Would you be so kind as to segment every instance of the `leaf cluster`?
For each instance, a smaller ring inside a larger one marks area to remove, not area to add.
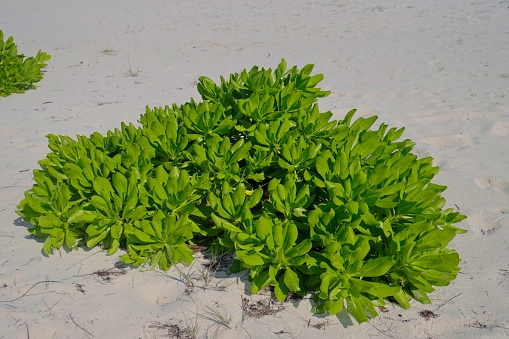
[[[194,259],[188,245],[196,241],[210,241],[212,250],[234,252],[237,259],[232,270],[249,269],[253,294],[269,286],[278,300],[285,300],[290,293],[300,295],[313,292],[314,312],[336,314],[344,308],[360,323],[376,316],[376,308],[391,299],[408,309],[411,297],[426,304],[435,286],[445,286],[458,275],[460,258],[456,252],[446,247],[456,234],[465,232],[453,225],[466,217],[450,209],[444,209],[445,201],[441,194],[447,188],[430,182],[438,170],[429,158],[419,158],[412,153],[413,141],[400,139],[404,129],[389,128],[385,123],[373,128],[377,117],[353,119],[354,109],[339,121],[331,120],[332,112],[320,112],[317,100],[330,94],[316,86],[324,76],[311,74],[314,65],[288,68],[284,59],[275,70],[255,67],[220,79],[218,84],[205,77],[199,78],[198,89],[203,101],[149,109],[139,119],[141,126],[126,125],[102,135],[96,132],[89,137],[48,136],[51,153],[39,162],[41,169],[34,171],[35,183],[18,206],[18,213],[34,226],[29,232],[45,239],[43,249],[47,253],[62,246],[71,248],[77,245],[101,246],[113,254],[121,247],[128,251],[120,258],[128,264],[166,270],[179,261],[188,264]]]
[[[43,77],[41,69],[47,66],[45,62],[49,60],[50,56],[43,52],[39,51],[35,57],[26,57],[22,54],[18,54],[17,48],[11,35],[5,42],[3,33],[0,29],[0,97],[6,97],[13,93],[23,93],[27,90],[36,88],[34,83],[39,82]]]

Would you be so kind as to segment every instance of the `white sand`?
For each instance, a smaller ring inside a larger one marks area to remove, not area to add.
[[[13,35],[20,51],[32,56],[40,49],[53,56],[37,89],[0,99],[0,300],[0,338],[155,338],[170,334],[171,325],[199,322],[199,337],[213,337],[216,328],[218,338],[356,338],[387,337],[404,338],[509,337],[509,1],[469,2],[445,1],[256,1],[131,1],[0,0],[0,27],[6,36]],[[458,225],[470,231],[456,238],[450,246],[462,255],[462,272],[452,284],[431,294],[433,305],[422,305],[414,301],[409,311],[390,304],[378,319],[361,325],[352,324],[345,315],[325,317],[311,315],[309,301],[284,304],[284,310],[274,315],[242,320],[241,299],[265,300],[267,296],[248,296],[243,275],[212,279],[207,290],[201,288],[199,261],[192,268],[195,287],[188,290],[175,268],[166,273],[128,269],[124,275],[103,279],[93,272],[114,267],[120,256],[108,256],[97,248],[90,251],[58,252],[49,257],[41,255],[42,244],[27,236],[27,224],[20,221],[14,209],[33,182],[31,172],[48,152],[46,133],[72,135],[111,130],[123,122],[135,122],[146,107],[185,102],[192,96],[199,98],[193,82],[203,74],[214,79],[256,65],[274,68],[284,56],[290,65],[316,64],[315,71],[326,76],[321,86],[334,93],[321,101],[322,112],[330,108],[339,119],[351,108],[359,108],[359,116],[379,115],[380,122],[407,127],[404,136],[415,141],[418,155],[434,157],[441,170],[434,181],[449,186],[445,194],[448,206],[458,209],[470,218]],[[230,328],[221,327],[206,319],[195,317],[218,305],[231,317]],[[433,311],[438,317],[426,320],[417,313],[423,310]],[[325,323],[321,330],[310,326]]]

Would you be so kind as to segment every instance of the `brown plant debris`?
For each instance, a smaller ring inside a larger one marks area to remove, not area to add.
[[[275,303],[271,298],[268,299],[251,302],[246,298],[243,298],[242,305],[243,314],[250,317],[255,318],[259,318],[263,316],[269,315],[273,315],[283,310],[284,307]]]
[[[281,330],[277,332],[274,332],[275,335],[290,335],[293,333],[286,331]]]
[[[124,269],[116,269],[112,268],[110,269],[106,269],[98,270],[92,273],[91,275],[95,275],[101,278],[103,281],[110,282],[112,276],[118,277],[126,274],[126,270]]]
[[[432,318],[435,318],[439,316],[433,312],[429,310],[423,310],[418,313],[421,317],[422,317],[427,321],[428,321]]]
[[[177,324],[164,323],[158,322],[154,322],[148,327],[157,331],[158,332],[153,334],[156,335],[157,333],[157,338],[161,337],[165,337],[175,339],[193,339],[196,337],[192,330],[188,327],[182,327]]]
[[[83,284],[75,283],[75,286],[78,291],[84,294],[85,294],[86,290],[85,291],[84,286]]]
[[[311,319],[309,319],[308,324],[308,328],[311,327],[321,330],[319,329],[325,329],[325,325],[326,326],[330,324],[329,321],[326,321],[315,324],[311,324]]]

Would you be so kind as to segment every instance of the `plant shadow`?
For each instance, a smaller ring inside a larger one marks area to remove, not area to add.
[[[344,329],[354,325],[352,319],[348,313],[345,306],[339,313],[334,316],[339,320]],[[313,327],[319,329],[326,326],[331,324],[328,319],[325,319],[330,317],[330,315],[326,313],[321,313],[319,314],[312,314],[313,317],[321,320],[321,322],[314,324],[309,323],[307,327]],[[316,304],[311,297],[310,302],[313,309]]]
[[[28,229],[28,228],[32,228],[34,226],[31,223],[24,221],[22,217],[18,217],[13,221],[13,225],[18,226],[24,227]]]
[[[206,261],[202,265],[208,269],[218,268],[214,272],[214,277],[220,279],[237,279],[244,284],[244,292],[246,295],[250,295],[251,283],[249,279],[249,270],[247,269],[234,273],[230,273],[230,269],[235,263],[235,258],[233,254],[224,254],[220,261],[214,261],[212,254],[206,251],[200,251]],[[332,325],[330,314],[323,313],[321,314],[315,314],[311,315],[319,322],[313,324],[311,320],[308,325],[315,328],[320,329],[326,326]],[[304,299],[310,297],[311,306],[314,307],[315,303],[312,298],[308,295],[304,297],[294,294],[289,294],[287,300],[282,303],[284,304],[292,304],[293,307],[298,308]],[[355,325],[345,307],[342,311],[335,315],[343,327],[347,328]],[[272,298],[274,298],[271,289],[267,288]]]
[[[32,228],[35,226],[34,225],[28,222],[24,221],[22,217],[17,217],[13,222],[13,226],[23,227],[27,229],[27,233],[24,237],[25,239],[29,239],[34,240],[38,243],[43,244],[45,240],[45,238],[41,237],[37,237],[29,233],[28,234],[28,229]],[[44,253],[43,251],[43,255],[48,256]]]
[[[23,237],[26,239],[34,240],[35,241],[40,244],[41,244],[41,253],[44,257],[48,257],[51,255],[49,255],[43,250],[42,246],[47,238],[45,236],[41,237],[35,236],[27,232],[27,234]],[[21,227],[25,227],[27,230],[34,227],[34,225],[29,222],[24,221],[22,217],[19,217],[14,220],[13,221],[13,225],[16,226]],[[79,248],[86,252],[88,252],[93,249],[88,247],[83,243],[82,245],[80,242]],[[64,245],[60,248],[62,249],[68,253],[73,251],[73,248],[71,248],[65,245]]]

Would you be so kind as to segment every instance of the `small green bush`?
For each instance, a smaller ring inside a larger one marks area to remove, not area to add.
[[[46,66],[45,62],[49,60],[50,56],[43,52],[39,51],[35,57],[26,57],[22,54],[18,54],[17,48],[11,35],[5,42],[3,33],[0,29],[0,96],[5,97],[13,93],[23,93],[27,90],[36,88],[34,84],[42,79],[42,74],[41,69]]]
[[[203,101],[149,109],[140,118],[141,127],[129,124],[103,135],[96,132],[89,137],[48,136],[51,153],[39,162],[41,169],[34,171],[35,183],[18,206],[18,213],[35,226],[28,231],[37,237],[45,237],[43,249],[47,253],[62,246],[68,249],[78,246],[103,246],[112,255],[120,246],[128,251],[120,259],[130,265],[167,270],[177,262],[192,263],[193,255],[188,243],[210,240],[211,251],[234,251],[237,260],[232,270],[249,269],[252,293],[271,285],[276,299],[283,300],[290,294],[304,295],[313,292],[314,312],[336,314],[344,308],[360,323],[378,315],[375,309],[389,299],[408,309],[410,298],[429,304],[428,294],[437,286],[446,286],[458,275],[460,258],[456,252],[446,247],[456,234],[465,232],[452,225],[466,218],[451,209],[443,209],[446,200],[439,195],[447,188],[430,182],[439,169],[432,165],[432,157],[418,159],[412,152],[413,142],[399,139],[403,131],[383,124],[372,129],[377,117],[353,119],[354,109],[339,121],[331,121],[332,112],[319,112],[317,100],[330,94],[315,86],[324,78],[321,74],[310,76],[313,66],[288,68],[284,59],[275,70],[254,67],[216,83],[202,76],[197,86]]]

